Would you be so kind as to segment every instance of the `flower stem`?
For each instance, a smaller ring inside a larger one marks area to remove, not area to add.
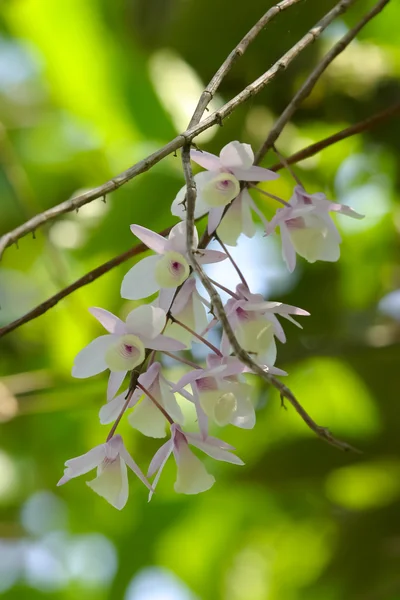
[[[163,349],[162,353],[171,358],[189,366],[190,366],[195,369],[200,369],[201,367],[195,363],[189,360],[179,356],[175,355],[174,354],[164,350]]]
[[[128,391],[125,402],[120,412],[109,433],[107,437],[107,442],[112,438],[118,426],[120,421],[128,406],[134,391],[134,388],[132,388]]]
[[[224,291],[232,297],[238,300],[241,298],[236,294],[230,290],[226,287],[214,280],[210,278],[209,277],[209,281],[215,286],[218,287],[222,290]]]
[[[150,399],[162,413],[167,420],[172,425],[174,422],[167,412],[166,411],[151,393],[143,386],[138,382],[137,383],[137,387],[139,387]]]
[[[256,185],[249,183],[249,187],[256,190],[260,193],[277,201],[282,204],[286,206],[291,206],[290,203],[289,203],[281,198],[262,189]]]
[[[240,269],[234,260],[232,256],[216,232],[214,234],[215,239],[217,240],[228,257],[231,263],[235,269],[240,279],[247,289],[249,289],[246,281]]]
[[[280,153],[277,149],[275,145],[273,145],[272,148],[281,162],[291,175],[298,185],[300,185],[304,190],[304,187],[301,182],[300,180],[294,171],[283,156]]]
[[[223,356],[219,349],[214,346],[214,345],[199,334],[197,333],[188,326],[183,323],[171,315],[170,314],[170,319],[190,333],[199,340],[206,345],[216,354],[221,357]]]

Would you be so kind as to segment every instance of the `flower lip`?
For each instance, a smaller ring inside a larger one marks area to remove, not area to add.
[[[123,371],[133,369],[143,361],[145,357],[145,348],[140,338],[133,334],[125,334],[118,339],[114,344],[110,346],[106,353],[105,359],[107,364],[111,371]]]
[[[174,251],[167,251],[164,255],[157,263],[155,271],[155,278],[160,287],[167,288],[173,288],[182,284],[188,277],[190,273],[190,268],[188,262],[184,256],[178,252]]]

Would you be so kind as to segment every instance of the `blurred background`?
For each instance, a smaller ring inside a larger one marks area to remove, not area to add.
[[[233,252],[249,276],[252,290],[311,311],[302,332],[288,323],[286,346],[280,345],[277,365],[290,372],[286,382],[317,421],[362,450],[363,454],[344,454],[315,438],[290,407],[284,411],[276,394],[253,378],[258,420],[253,432],[228,428],[216,433],[234,445],[247,466],[240,468],[213,461],[205,462],[218,481],[209,492],[191,498],[173,493],[174,464],[168,465],[150,506],[144,488],[130,476],[130,500],[121,514],[88,489],[82,477],[56,489],[65,461],[104,441],[109,429],[98,422],[98,411],[105,399],[106,374],[80,382],[69,375],[74,355],[102,330],[86,309],[99,305],[124,316],[135,305],[119,298],[119,285],[132,260],[78,291],[43,316],[0,339],[0,595],[9,600],[85,598],[99,600],[400,600],[400,429],[399,392],[400,285],[399,120],[394,119],[365,134],[348,139],[297,165],[296,172],[310,192],[321,191],[367,215],[363,221],[337,218],[343,238],[341,262],[308,265],[301,258],[292,276],[283,267],[279,237],[243,239]],[[185,129],[200,93],[226,55],[273,1],[249,0],[244,4],[220,0],[2,0],[0,4],[0,235],[32,216],[119,173]],[[169,205],[183,182],[180,160],[171,156],[108,197],[58,219],[7,250],[0,264],[0,326],[5,325],[93,268],[132,246],[131,222],[158,230],[175,223]],[[400,98],[399,3],[393,0],[327,71],[277,142],[285,156],[387,107]],[[215,152],[234,138],[258,148],[275,120],[323,53],[375,3],[363,0],[337,21],[272,84],[240,108],[221,126],[211,129],[196,141],[203,148]],[[327,0],[305,0],[273,20],[226,78],[212,107],[220,106],[266,70],[335,3]],[[123,421],[121,429],[128,447],[144,470],[160,443],[135,432]],[[285,173],[268,189],[288,199],[294,182]],[[269,218],[276,208],[272,199],[253,196]],[[212,273],[231,286],[235,275],[225,267]],[[277,161],[271,153],[264,161],[264,167]],[[171,364],[171,379],[183,373]]]

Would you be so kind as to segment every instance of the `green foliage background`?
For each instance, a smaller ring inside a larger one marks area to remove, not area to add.
[[[220,435],[235,445],[246,466],[206,463],[218,480],[210,492],[194,497],[181,497],[173,493],[174,466],[169,465],[150,506],[144,489],[131,477],[131,497],[121,514],[87,489],[82,478],[56,489],[65,461],[104,441],[108,429],[98,424],[97,411],[104,401],[105,375],[86,381],[71,380],[70,369],[75,353],[101,331],[86,309],[95,305],[124,314],[133,306],[119,299],[119,283],[131,261],[70,296],[42,317],[0,340],[0,593],[11,600],[76,598],[144,600],[322,600],[400,600],[400,499],[399,324],[376,310],[381,297],[400,286],[399,251],[399,120],[393,120],[366,134],[346,140],[298,166],[297,171],[309,191],[322,191],[368,215],[361,223],[339,223],[343,237],[342,258],[338,264],[299,264],[293,276],[283,276],[278,239],[253,260],[265,260],[265,283],[269,296],[311,311],[301,332],[288,325],[288,344],[280,347],[278,364],[289,371],[288,384],[314,418],[362,450],[363,454],[343,454],[316,439],[290,409],[282,410],[278,396],[259,382],[257,390],[258,420],[254,432],[226,429]],[[159,147],[185,127],[200,90],[236,43],[272,2],[249,0],[244,4],[222,0],[2,0],[0,7],[0,234],[84,188],[96,186]],[[129,223],[138,223],[157,230],[174,223],[169,205],[183,181],[179,159],[172,156],[107,198],[66,216],[7,250],[0,265],[0,326],[6,324],[80,276],[133,244]],[[278,142],[286,155],[385,108],[399,97],[400,48],[398,43],[399,3],[393,0],[326,73]],[[258,96],[237,110],[210,138],[197,143],[214,153],[233,138],[259,147],[272,124],[326,48],[374,3],[362,0]],[[263,32],[222,85],[217,103],[230,98],[269,67],[334,4],[324,0],[306,0],[280,16]],[[123,423],[121,429],[138,463],[145,469],[160,442],[144,438]],[[289,198],[292,181],[284,174],[272,190]],[[269,217],[274,209],[273,201],[256,198]],[[274,163],[272,154],[263,164]]]

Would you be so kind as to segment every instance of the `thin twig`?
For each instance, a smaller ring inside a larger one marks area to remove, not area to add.
[[[323,73],[332,62],[351,42],[365,25],[379,13],[390,0],[380,0],[359,22],[359,23],[342,37],[321,60],[309,76],[283,112],[279,117],[270,131],[266,140],[256,155],[255,160],[255,164],[259,163],[268,151],[274,144],[285,126],[290,120],[305,98],[309,96],[315,85]]]
[[[149,398],[162,413],[167,420],[172,425],[174,422],[165,409],[161,405],[153,395],[142,385],[138,382],[136,383],[137,387],[141,389]]]
[[[129,390],[125,400],[125,402],[120,412],[109,433],[106,440],[107,442],[113,437],[116,430],[129,404],[133,394],[135,388],[133,387],[132,386]]]
[[[205,338],[196,332],[188,326],[180,321],[170,314],[169,317],[172,322],[177,324],[190,333],[201,342],[207,346],[216,354],[222,358],[222,354],[216,346],[215,346]]]
[[[201,367],[197,364],[183,357],[174,354],[164,350],[161,353],[177,361],[187,365],[195,369],[201,369]]]
[[[396,103],[373,116],[366,119],[356,124],[346,128],[338,132],[304,148],[285,159],[288,164],[294,164],[311,157],[328,147],[343,140],[358,134],[369,131],[384,121],[397,114],[400,114],[400,102]],[[279,162],[268,168],[275,172],[281,170],[285,166]]]
[[[199,100],[192,117],[193,124],[197,125],[200,121],[207,106],[214,96],[221,83],[233,66],[238,58],[244,54],[248,47],[255,39],[259,34],[274,17],[288,8],[298,3],[303,0],[283,0],[269,9],[259,20],[232,51],[215,74],[203,92]]]
[[[161,160],[185,145],[190,144],[195,137],[215,124],[220,124],[226,118],[239,106],[253,96],[259,93],[280,71],[285,70],[294,59],[307,47],[318,38],[330,23],[338,16],[344,13],[357,0],[342,0],[332,9],[323,18],[267,71],[228,102],[221,108],[199,123],[190,127],[163,147],[102,185],[68,200],[34,217],[15,229],[0,238],[0,259],[5,249],[29,233],[36,230],[45,223],[62,214],[78,209],[82,206],[117,189],[138,175],[150,169]]]
[[[235,270],[244,286],[248,289],[248,285],[244,276],[236,262],[234,260],[231,254],[228,250],[226,246],[220,238],[216,232],[215,231],[214,236],[215,238],[221,246]]]
[[[139,245],[123,253],[101,265],[88,273],[73,283],[10,324],[0,328],[0,338],[11,332],[21,326],[44,314],[53,307],[61,300],[82,287],[90,283],[130,258],[148,250],[147,246],[140,244]],[[399,113],[400,115],[400,101],[390,107],[371,117],[359,123],[344,129],[318,142],[304,148],[286,159],[287,163],[294,164],[315,155],[322,150],[336,143],[355,135],[372,129],[382,122]],[[207,244],[211,237],[206,233],[198,247],[204,248]],[[281,163],[277,163],[269,169],[276,172],[280,170],[285,166]],[[251,185],[254,189],[263,194],[272,196],[260,188],[256,186]],[[158,234],[166,236],[172,227],[170,227]],[[274,197],[277,201],[279,197]]]
[[[271,193],[266,191],[254,184],[251,183],[247,186],[255,190],[264,195],[273,199],[286,206],[292,206],[288,202],[281,198]]]
[[[40,316],[45,313],[57,304],[61,300],[82,287],[92,282],[115,267],[121,264],[127,260],[148,250],[148,248],[145,244],[141,243],[136,246],[97,267],[76,281],[48,299],[18,319],[5,326],[0,328],[0,338],[26,323]],[[173,226],[171,226],[160,232],[160,235],[167,235]]]

